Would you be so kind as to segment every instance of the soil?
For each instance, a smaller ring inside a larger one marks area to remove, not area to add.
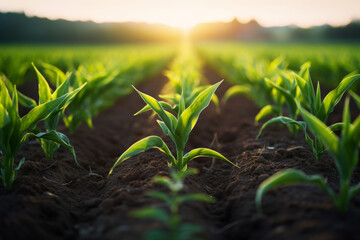
[[[163,187],[152,182],[153,177],[159,175],[168,175],[167,157],[157,150],[150,150],[129,159],[117,167],[111,176],[107,177],[109,170],[124,150],[137,140],[150,135],[158,135],[164,139],[173,152],[175,147],[164,135],[149,112],[135,117],[132,115],[145,104],[136,93],[132,93],[94,119],[94,131],[83,125],[71,136],[62,125],[58,131],[66,133],[76,150],[78,159],[82,168],[77,167],[68,149],[60,148],[53,161],[47,160],[37,142],[31,141],[24,145],[17,156],[17,161],[23,157],[27,157],[11,189],[0,188],[0,239],[110,239],[141,239],[145,231],[159,226],[155,221],[135,219],[128,214],[134,210],[149,206],[163,206],[159,202],[144,194],[150,190],[166,191]],[[196,223],[204,227],[202,238],[222,240],[231,239],[358,239],[358,224],[360,220],[360,196],[353,197],[346,215],[339,213],[329,197],[318,188],[306,185],[302,185],[278,188],[266,194],[263,200],[263,214],[257,213],[254,202],[256,190],[261,182],[278,171],[290,168],[300,169],[309,174],[320,174],[326,177],[331,187],[338,188],[338,174],[330,156],[325,153],[321,162],[315,160],[301,133],[295,138],[285,127],[272,126],[265,130],[259,140],[255,139],[260,127],[255,125],[253,119],[259,109],[249,100],[241,96],[236,96],[223,105],[219,114],[213,104],[205,109],[191,135],[188,144],[188,150],[199,147],[211,147],[224,155],[239,166],[238,169],[217,159],[213,165],[211,159],[197,158],[188,165],[199,170],[199,174],[186,178],[185,192],[206,193],[216,198],[216,204],[193,202],[184,205],[181,209],[181,215],[184,222]],[[155,97],[167,81],[164,76],[157,76],[142,83],[137,88]],[[204,74],[212,84],[222,79],[209,68],[204,68]],[[225,81],[216,92],[220,99],[229,86]],[[341,120],[341,107],[335,109],[331,121]],[[354,183],[360,182],[360,173],[357,168],[353,178]],[[360,113],[355,108],[352,115]],[[211,144],[217,134],[216,144]]]

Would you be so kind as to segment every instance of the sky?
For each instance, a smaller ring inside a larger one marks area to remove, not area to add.
[[[281,26],[293,24],[302,27],[307,27],[315,25],[329,24],[334,25],[343,25],[355,19],[360,19],[360,0],[253,0],[100,0],[0,0],[0,11],[7,12],[11,11],[24,12],[30,16],[34,16],[47,17],[51,19],[56,19],[61,18],[71,20],[92,20],[96,22],[117,22],[130,21],[154,23],[162,23],[176,27],[189,28],[201,22],[224,21],[231,21],[235,16],[240,21],[245,22],[251,19],[255,19],[264,26]]]

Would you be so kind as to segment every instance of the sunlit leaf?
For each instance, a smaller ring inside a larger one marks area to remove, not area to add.
[[[153,148],[159,149],[160,151],[165,153],[171,160],[171,162],[175,163],[175,159],[173,156],[165,143],[160,137],[155,136],[151,136],[140,140],[129,147],[117,160],[111,169],[109,173],[109,175],[110,175],[116,166],[127,159],[140,153]]]
[[[261,183],[256,193],[256,201],[255,199],[257,209],[260,213],[262,211],[261,206],[261,202],[264,195],[269,191],[277,187],[282,186],[290,185],[294,184],[307,183],[316,185],[320,187],[333,197],[333,193],[331,189],[326,185],[326,182],[321,176],[317,175],[310,176],[299,170],[289,169],[275,174]]]

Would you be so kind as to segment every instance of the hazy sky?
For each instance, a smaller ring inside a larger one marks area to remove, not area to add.
[[[301,26],[320,25],[326,23],[337,25],[345,24],[354,19],[360,19],[360,0],[272,0],[162,0],[48,0],[0,0],[0,11],[23,11],[29,15],[34,15],[52,18],[63,18],[71,20],[93,20],[97,22],[120,21],[139,21],[155,23],[163,23],[179,27],[190,27],[200,22],[217,21],[228,21],[235,17],[242,21],[247,21],[252,18],[257,19],[262,25],[269,26],[279,26],[293,24]]]

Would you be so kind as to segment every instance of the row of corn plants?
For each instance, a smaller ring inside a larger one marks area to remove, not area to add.
[[[69,78],[58,86],[56,90],[52,92],[44,79],[39,76],[39,102],[38,104],[17,91],[16,86],[3,77],[0,81],[0,147],[2,158],[1,157],[0,168],[1,180],[4,187],[11,187],[17,173],[25,159],[21,160],[16,168],[14,166],[14,159],[19,149],[30,139],[39,139],[46,154],[50,154],[49,145],[49,141],[53,146],[63,145],[71,150],[76,162],[76,157],[75,152],[68,139],[65,135],[56,131],[52,126],[57,125],[56,120],[63,112],[66,107],[73,101],[84,85],[76,89],[69,91]],[[18,110],[19,103],[25,103],[34,107],[24,116],[20,116]],[[41,131],[37,124],[41,121],[45,121],[47,131]]]
[[[133,213],[134,217],[147,218],[157,220],[163,223],[167,230],[155,229],[146,234],[146,239],[169,239],[173,240],[188,239],[194,239],[194,236],[201,231],[201,227],[194,224],[182,223],[179,208],[182,203],[190,201],[197,201],[214,202],[212,198],[206,195],[197,193],[182,195],[179,194],[183,187],[183,181],[186,176],[196,173],[187,167],[189,162],[198,157],[207,157],[216,158],[224,161],[237,167],[237,166],[220,153],[208,148],[199,148],[193,149],[186,153],[184,152],[191,132],[195,126],[201,113],[212,101],[217,105],[218,101],[214,93],[222,81],[209,86],[201,76],[201,63],[190,49],[184,46],[180,54],[175,60],[166,73],[169,79],[169,83],[165,87],[167,95],[161,94],[159,97],[163,100],[159,101],[151,96],[141,92],[135,88],[137,92],[144,101],[146,105],[138,112],[135,115],[151,110],[158,118],[157,122],[165,135],[171,139],[175,146],[175,154],[172,153],[166,143],[158,136],[149,136],[138,141],[129,147],[118,159],[110,170],[109,175],[124,161],[140,153],[153,148],[157,149],[164,153],[168,156],[168,164],[171,178],[165,177],[155,177],[154,181],[168,187],[170,191],[170,195],[160,192],[148,192],[150,196],[165,202],[169,212],[161,208],[152,207],[139,210]]]
[[[93,64],[85,65],[80,65],[72,74],[74,88],[86,83],[85,91],[81,92],[77,99],[69,106],[63,119],[66,126],[72,134],[84,121],[90,128],[93,128],[92,118],[97,115],[100,111],[113,105],[117,99],[128,94],[132,91],[131,84],[137,84],[144,79],[157,73],[165,67],[166,63],[173,57],[174,51],[166,52],[155,52],[151,51],[146,54],[130,58],[119,64],[106,65],[103,63],[97,62]],[[44,70],[48,75],[53,85],[56,85],[58,81],[64,81],[70,72],[63,72],[55,66],[48,64],[42,64]]]
[[[167,52],[158,52],[154,49],[145,54],[129,58],[127,62],[106,67],[101,63],[97,62],[85,65],[81,65],[72,73],[68,71],[64,72],[50,63],[40,63],[43,75],[33,63],[38,80],[38,101],[26,96],[17,90],[17,86],[2,73],[0,80],[0,152],[1,156],[0,167],[0,173],[2,184],[6,187],[11,187],[17,173],[25,159],[22,159],[16,168],[14,165],[14,158],[19,149],[30,139],[38,139],[41,146],[47,158],[52,159],[54,155],[60,146],[67,147],[72,153],[77,164],[75,151],[67,136],[57,131],[57,126],[62,118],[67,128],[73,133],[83,120],[92,128],[92,118],[101,110],[114,104],[115,100],[131,92],[131,84],[135,84],[161,70],[174,54],[174,50]],[[19,104],[31,110],[24,116],[19,116]],[[45,122],[39,125],[41,121]]]
[[[41,68],[41,63],[48,63],[55,66],[64,72],[75,72],[81,65],[88,74],[93,74],[99,70],[111,71],[115,69],[124,67],[135,62],[142,63],[144,59],[153,57],[153,61],[160,60],[161,56],[172,55],[177,47],[171,44],[126,44],[122,45],[0,45],[0,72],[7,76],[11,82],[19,86],[26,82],[33,81],[33,71],[31,63],[34,62],[37,67]]]
[[[229,42],[223,43],[219,42],[217,43],[201,43],[198,47],[202,54],[206,54],[215,61],[229,63],[233,64],[235,68],[231,68],[231,72],[237,72],[236,70],[239,66],[240,62],[248,63],[254,62],[271,61],[279,56],[286,60],[286,64],[289,69],[296,70],[305,62],[310,61],[313,67],[312,72],[313,78],[320,82],[325,88],[335,88],[344,75],[357,70],[360,63],[360,50],[359,45],[355,44],[325,43],[284,43],[280,44],[274,43],[249,43]],[[235,82],[239,81],[233,75],[225,78]],[[225,76],[229,75],[230,71],[227,72]],[[358,84],[357,89],[359,89],[360,84]]]
[[[297,72],[291,71],[283,63],[284,59],[278,58],[270,62],[262,61],[247,65],[248,60],[240,57],[237,63],[229,61],[230,58],[225,59],[220,56],[213,56],[209,51],[204,54],[205,58],[221,73],[230,74],[237,72],[232,78],[237,80],[237,84],[229,89],[224,97],[224,101],[237,94],[243,94],[258,98],[256,102],[261,108],[260,112],[256,115],[255,120],[257,122],[266,116],[273,115],[274,117],[264,123],[261,128],[257,137],[271,124],[279,123],[287,126],[295,136],[299,130],[304,132],[306,141],[310,146],[316,159],[320,161],[324,151],[328,151],[334,160],[339,175],[340,185],[338,193],[326,184],[326,179],[318,174],[310,176],[299,170],[289,169],[276,174],[263,182],[258,189],[256,196],[256,204],[259,211],[261,210],[261,200],[264,194],[270,190],[279,186],[302,183],[307,183],[317,185],[327,193],[341,212],[345,212],[352,197],[360,192],[360,183],[351,186],[351,179],[358,162],[358,154],[360,139],[360,115],[352,123],[350,122],[349,103],[349,98],[345,99],[343,121],[329,126],[327,122],[329,116],[346,92],[360,80],[360,74],[350,74],[341,80],[338,85],[323,98],[321,96],[321,89],[318,81],[315,89],[310,76],[310,61],[303,64]],[[358,104],[359,101],[358,95],[354,92],[349,93]],[[340,137],[333,132],[340,131]],[[265,99],[258,100],[261,94]],[[231,68],[231,73],[226,71]],[[237,65],[240,61],[242,64]]]
[[[360,79],[360,74],[351,74],[340,81],[339,85],[331,91],[322,99],[321,94],[320,85],[318,82],[316,92],[310,77],[309,65],[307,62],[302,68],[300,72],[302,76],[294,73],[287,78],[292,80],[299,93],[298,95],[291,94],[291,90],[273,82],[271,84],[280,94],[290,102],[294,112],[297,113],[293,116],[281,116],[273,118],[264,123],[258,135],[268,126],[275,123],[279,123],[299,129],[303,131],[305,136],[306,141],[311,147],[315,157],[319,162],[324,151],[328,151],[334,160],[339,176],[339,181],[340,188],[338,193],[328,186],[325,178],[319,175],[314,175],[310,176],[299,170],[289,169],[275,175],[271,177],[261,184],[258,190],[256,198],[256,203],[259,210],[262,196],[269,190],[277,186],[301,183],[308,183],[316,185],[323,189],[332,199],[341,212],[347,211],[348,205],[351,198],[360,192],[360,183],[350,187],[351,178],[358,162],[358,154],[360,139],[360,116],[357,117],[353,123],[350,122],[349,101],[349,97],[345,101],[343,111],[343,121],[332,125],[327,125],[328,118],[345,93],[354,83]],[[333,132],[338,130],[342,131],[339,137]],[[314,140],[309,136],[308,128],[314,137]],[[303,119],[298,121],[298,115]]]

